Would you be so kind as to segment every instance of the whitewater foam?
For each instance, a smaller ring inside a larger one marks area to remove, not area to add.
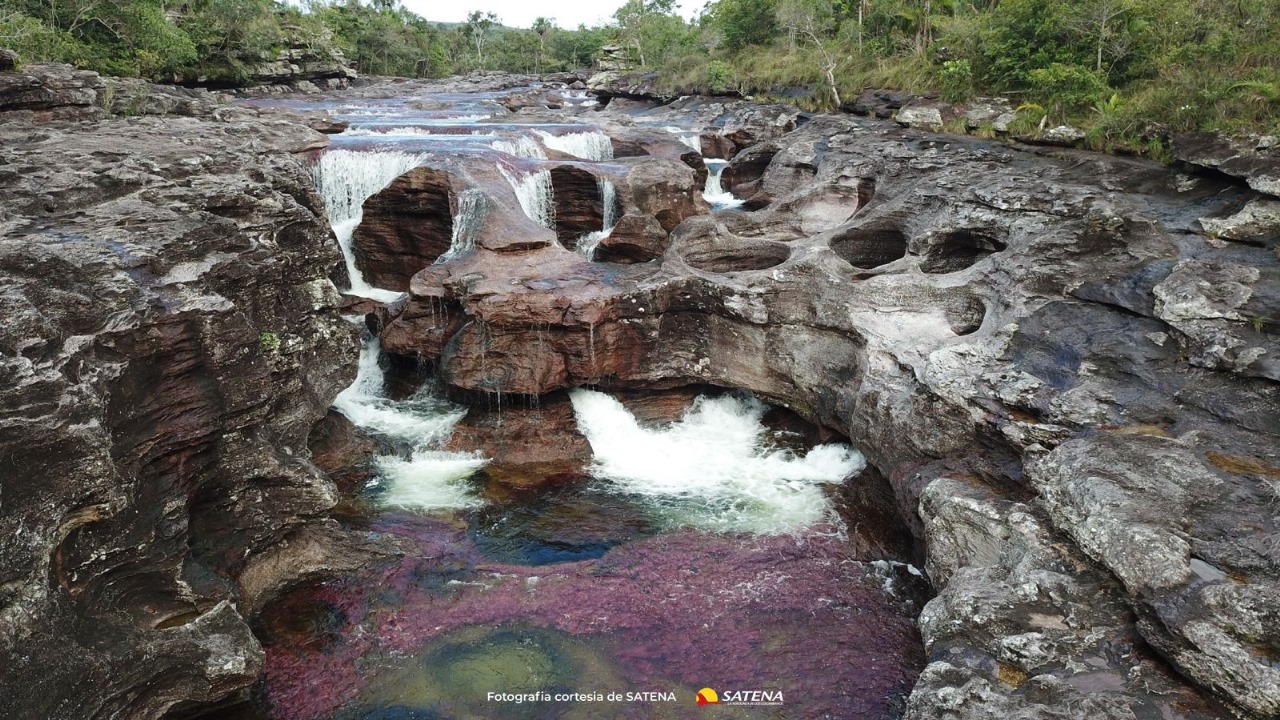
[[[556,135],[540,130],[536,130],[546,147],[587,160],[598,161],[613,159],[613,149],[612,142],[608,136],[598,131],[585,131]]]
[[[752,396],[699,397],[681,420],[664,429],[644,429],[618,400],[600,392],[578,389],[570,393],[579,428],[590,442],[594,455],[591,473],[621,492],[638,497],[671,524],[717,531],[769,534],[794,533],[835,516],[831,503],[820,486],[839,482],[865,468],[863,456],[847,444],[818,445],[803,456],[771,445],[761,421],[767,407]]]
[[[437,448],[448,439],[454,427],[466,413],[465,409],[436,396],[427,385],[406,400],[393,400],[385,396],[385,375],[379,363],[380,349],[377,337],[365,331],[356,380],[335,399],[334,407],[360,428],[412,449],[408,459],[395,455],[384,455],[374,459],[380,475],[374,486],[381,490],[377,498],[381,504],[406,509],[429,510],[471,507],[480,503],[461,482],[489,461],[472,454],[441,451]]]
[[[722,160],[709,159],[705,161],[708,171],[708,175],[704,187],[703,198],[716,210],[727,209],[741,206],[745,202],[722,188],[722,175],[729,162]]]

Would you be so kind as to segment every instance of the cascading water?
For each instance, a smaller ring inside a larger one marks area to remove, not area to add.
[[[703,198],[711,205],[714,210],[720,210],[734,208],[741,206],[745,202],[722,188],[722,175],[729,162],[715,159],[706,159],[705,163],[707,167],[708,173],[704,188]]]
[[[866,467],[862,455],[845,444],[829,444],[815,447],[802,457],[768,445],[761,420],[767,407],[751,396],[699,397],[680,422],[661,430],[644,429],[618,400],[599,392],[577,389],[570,393],[579,429],[590,442],[594,456],[593,475],[609,482],[618,490],[656,508],[668,524],[720,531],[780,534],[797,532],[832,517],[832,504],[819,485],[838,483]]]
[[[388,186],[394,179],[425,162],[426,155],[393,151],[361,152],[339,149],[324,152],[312,168],[313,181],[322,198],[344,258],[350,282],[349,293],[388,302],[398,298],[402,293],[373,287],[366,282],[356,262],[353,245],[353,235],[363,216],[363,204],[368,198]]]
[[[397,401],[385,396],[385,375],[378,361],[381,353],[377,337],[366,331],[361,350],[356,381],[335,399],[334,406],[357,426],[407,448],[410,453],[408,458],[388,454],[375,460],[380,476],[370,486],[379,491],[379,502],[388,506],[420,510],[432,510],[471,507],[479,504],[479,500],[458,483],[489,462],[485,458],[461,453],[446,452],[438,449],[467,410],[439,398],[426,385],[408,399]]]
[[[541,137],[546,147],[587,160],[600,161],[613,159],[613,149],[612,142],[608,136],[598,131],[575,132],[562,135],[556,135],[538,129],[537,134]]]
[[[617,221],[617,207],[616,188],[608,178],[601,177],[596,180],[602,203],[602,229],[584,235],[578,239],[575,250],[588,259],[594,259],[595,252],[601,242],[610,235]]]
[[[664,128],[667,132],[676,135],[680,142],[700,154],[702,153],[699,135],[676,126],[668,126]]]
[[[544,169],[521,175],[513,172],[500,165],[498,170],[511,186],[524,213],[530,218],[547,228],[554,228],[554,192],[550,172]]]
[[[527,216],[546,228],[554,228],[554,192],[550,171],[546,169],[539,169],[533,172],[521,174],[499,164],[498,169],[512,188],[522,209]],[[534,140],[526,136],[520,136],[514,139],[496,141],[491,145],[494,150],[516,157],[531,159],[546,159],[545,151]]]
[[[546,159],[546,155],[541,146],[530,137],[524,135],[513,138],[494,141],[491,145],[493,149],[516,157],[534,159]]]
[[[436,264],[447,262],[474,250],[476,235],[483,221],[484,215],[487,210],[485,195],[477,189],[469,188],[458,197],[457,208],[453,222],[450,248],[436,260]]]

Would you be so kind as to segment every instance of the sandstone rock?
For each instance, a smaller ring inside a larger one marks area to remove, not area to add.
[[[6,199],[0,218],[0,300],[8,320],[0,333],[0,456],[5,457],[4,510],[0,525],[0,656],[6,658],[0,684],[9,718],[117,716],[156,718],[228,697],[256,681],[263,653],[239,612],[237,584],[248,562],[334,505],[334,486],[307,459],[307,436],[338,390],[351,381],[356,339],[337,313],[338,295],[325,275],[339,259],[304,164],[291,151],[314,140],[314,132],[296,125],[224,123],[183,118],[137,119],[53,127],[6,119],[0,126],[0,184]],[[98,89],[97,75],[39,69],[5,78],[69,78],[78,104]],[[54,103],[47,83],[25,102]],[[283,579],[306,568],[292,565],[264,575]]]
[[[421,269],[431,264],[449,249],[452,237],[456,199],[452,191],[449,173],[444,169],[419,167],[402,176],[365,202],[363,219],[353,235],[353,243],[361,270],[366,280],[375,287],[402,290],[408,289],[410,278]]]
[[[753,200],[744,212],[685,215],[658,261],[606,268],[554,246],[517,253],[481,252],[416,275],[404,313],[382,335],[438,361],[445,382],[466,392],[543,394],[585,383],[619,389],[655,389],[697,383],[748,389],[849,436],[891,483],[908,527],[925,542],[926,566],[940,592],[920,621],[931,664],[911,697],[907,717],[1065,717],[1063,706],[1101,717],[1225,717],[1230,713],[1209,692],[1260,717],[1270,713],[1271,671],[1260,659],[1277,632],[1264,597],[1277,581],[1264,497],[1277,464],[1280,388],[1269,376],[1271,321],[1261,323],[1256,342],[1231,346],[1227,333],[1246,330],[1246,316],[1271,316],[1280,261],[1265,248],[1239,244],[1220,247],[1184,231],[1198,218],[1226,215],[1241,197],[1212,184],[1173,192],[1169,171],[1140,161],[1106,162],[1073,150],[1070,165],[1048,155],[961,138],[943,140],[847,117],[817,117],[787,135],[740,150],[725,171],[726,184]],[[646,122],[722,128],[735,105],[685,101],[645,113]],[[1194,450],[1151,455],[1166,436]],[[449,320],[427,323],[433,308],[447,307]],[[1166,659],[1199,685],[1190,685],[1167,668]]]
[[[100,117],[103,111],[97,106],[98,94],[104,87],[104,81],[97,73],[77,70],[67,65],[34,63],[26,65],[20,72],[7,72],[0,76],[0,113],[20,112],[25,116],[41,119],[94,119]]]
[[[10,49],[4,48],[0,48],[0,72],[16,72],[20,59],[18,53]]]

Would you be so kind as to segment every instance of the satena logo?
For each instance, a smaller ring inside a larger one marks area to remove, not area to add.
[[[701,706],[713,704],[742,706],[779,706],[783,704],[783,693],[780,689],[775,691],[761,690],[734,690],[726,691],[722,694],[710,688],[704,688],[697,693],[697,705]]]

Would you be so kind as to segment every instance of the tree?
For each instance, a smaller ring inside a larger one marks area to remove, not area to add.
[[[546,44],[548,36],[556,29],[554,18],[540,17],[535,18],[531,28],[538,38],[538,49],[536,66],[538,74],[542,72],[543,62],[546,52]]]
[[[820,67],[827,81],[836,108],[840,107],[842,103],[834,73],[838,63],[838,57],[826,42],[825,37],[833,20],[830,3],[823,0],[782,0],[777,9],[777,16],[779,24],[811,45],[819,56]]]
[[[474,48],[478,65],[482,68],[485,66],[484,48],[492,27],[499,23],[499,18],[492,12],[482,13],[478,11],[472,11],[468,16],[464,27],[464,33]]]
[[[731,50],[737,50],[750,45],[762,45],[767,43],[777,35],[776,0],[720,0],[711,6],[707,21],[723,38],[725,47]]]

